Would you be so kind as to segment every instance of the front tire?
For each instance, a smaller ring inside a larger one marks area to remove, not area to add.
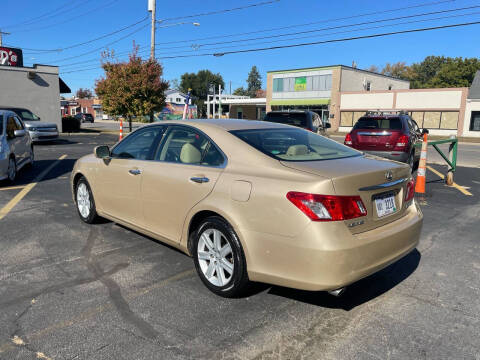
[[[236,297],[240,295],[247,289],[249,282],[246,266],[245,256],[240,242],[234,230],[225,220],[215,215],[204,220],[195,232],[193,240],[193,256],[197,272],[201,280],[209,290],[218,295],[224,297]]]
[[[77,183],[75,189],[75,200],[77,208],[78,213],[82,221],[89,224],[95,223],[99,219],[96,210],[95,203],[91,189],[86,179],[82,176]]]
[[[15,159],[12,155],[9,159],[7,174],[8,174],[8,181],[13,184],[17,176],[17,168]]]

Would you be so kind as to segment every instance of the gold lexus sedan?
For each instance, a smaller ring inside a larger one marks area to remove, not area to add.
[[[71,184],[80,219],[91,224],[100,216],[136,230],[177,248],[192,256],[199,276],[205,285],[216,294],[226,297],[239,296],[251,280],[306,290],[326,290],[337,296],[344,287],[385,267],[409,253],[418,243],[424,217],[414,199],[414,185],[409,166],[365,154],[303,129],[274,123],[244,120],[223,119],[218,120],[170,121],[145,126],[135,131],[110,149],[106,146],[95,147],[94,153],[78,160],[72,172]]]

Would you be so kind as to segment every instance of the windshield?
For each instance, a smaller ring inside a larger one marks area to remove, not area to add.
[[[348,147],[326,138],[308,131],[300,129],[254,129],[252,130],[239,130],[231,131],[231,133],[258,150],[278,160],[287,161],[310,161],[336,159],[362,155],[361,153]]]
[[[15,112],[18,115],[25,121],[38,121],[41,119],[30,111],[23,109],[16,109]]]
[[[402,130],[402,123],[400,118],[396,117],[377,117],[373,118],[363,117],[358,120],[353,129],[379,129],[398,130]]]
[[[304,113],[267,113],[264,119],[266,121],[278,123],[291,125],[299,127],[307,127],[307,115]]]

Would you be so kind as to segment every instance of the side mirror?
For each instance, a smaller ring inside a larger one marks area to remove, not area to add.
[[[14,137],[22,137],[26,135],[26,131],[24,130],[15,130],[14,133]]]
[[[429,130],[425,128],[423,128],[421,133],[423,134],[427,133],[425,134],[429,134]]]
[[[106,145],[102,145],[94,148],[94,153],[97,158],[105,159],[110,158],[110,154],[111,155],[109,147]]]
[[[325,123],[325,126],[324,126],[326,129],[331,128],[331,124],[329,122]]]

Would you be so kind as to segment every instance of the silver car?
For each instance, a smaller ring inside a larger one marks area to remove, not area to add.
[[[12,112],[12,111],[0,109],[0,180],[8,179],[11,183],[15,180],[18,170],[19,170],[26,165],[32,165],[34,161],[34,151],[31,138],[29,134],[26,130],[23,122],[16,113]]]
[[[57,124],[40,121],[40,117],[39,117],[27,109],[22,108],[6,107],[0,107],[3,109],[11,111],[17,114],[24,123],[25,127],[29,134],[33,142],[42,142],[55,140],[59,137],[59,133],[58,129]]]

